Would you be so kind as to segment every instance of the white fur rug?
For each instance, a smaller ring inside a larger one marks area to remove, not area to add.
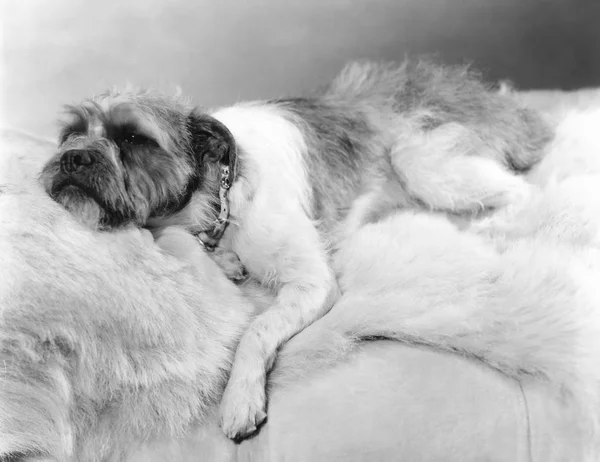
[[[516,379],[525,387],[532,383],[542,383],[556,390],[579,414],[586,444],[584,460],[595,461],[600,459],[600,135],[600,106],[568,110],[563,107],[549,116],[557,122],[557,135],[546,158],[528,175],[532,185],[530,197],[471,226],[467,231],[460,231],[443,218],[429,214],[405,212],[363,228],[336,257],[344,297],[319,324],[343,334],[343,338],[385,337],[460,353],[485,363]],[[326,345],[308,357],[326,357],[333,363],[337,352],[349,349],[349,340],[340,340],[338,345]]]

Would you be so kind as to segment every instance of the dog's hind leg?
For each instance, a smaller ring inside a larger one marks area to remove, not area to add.
[[[427,132],[414,130],[409,136],[402,136],[391,151],[391,163],[407,194],[418,202],[433,210],[441,210],[459,213],[475,212],[490,208],[498,208],[529,198],[531,187],[522,177],[516,175],[498,160],[498,156],[474,131],[463,125],[455,123],[447,123]]]

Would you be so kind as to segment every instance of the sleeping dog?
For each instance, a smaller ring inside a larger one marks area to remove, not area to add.
[[[329,85],[310,96],[243,103],[208,113],[194,108],[180,96],[166,97],[150,91],[111,91],[67,109],[72,117],[62,131],[59,149],[40,174],[47,193],[90,227],[97,229],[111,229],[130,224],[158,229],[179,224],[198,236],[198,241],[230,267],[232,251],[254,279],[274,290],[274,305],[255,318],[239,343],[233,369],[221,403],[221,424],[226,436],[236,439],[250,435],[266,417],[265,381],[280,345],[327,312],[339,294],[330,258],[357,229],[399,208],[418,207],[460,214],[504,206],[528,194],[528,186],[518,174],[539,160],[552,134],[537,114],[516,104],[510,97],[493,90],[466,67],[440,67],[422,60],[400,64],[350,63]]]

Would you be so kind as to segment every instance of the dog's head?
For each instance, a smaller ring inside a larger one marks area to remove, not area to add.
[[[206,204],[212,207],[218,205],[218,173],[220,163],[229,162],[229,154],[235,149],[233,137],[225,126],[209,115],[196,111],[178,97],[169,98],[150,91],[122,92],[113,91],[85,101],[80,105],[67,107],[68,120],[61,130],[58,152],[45,166],[40,176],[42,183],[48,194],[91,228],[108,229],[130,224],[145,225],[149,219],[171,216],[184,208],[194,192],[205,191],[208,198],[214,198],[214,204]]]

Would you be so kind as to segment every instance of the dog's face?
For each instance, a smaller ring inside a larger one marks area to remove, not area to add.
[[[69,120],[64,125],[60,136],[58,152],[44,167],[40,177],[46,192],[90,228],[109,229],[133,223],[142,226],[151,218],[173,215],[187,205],[193,192],[214,187],[210,182],[211,172],[232,146],[233,140],[227,129],[212,117],[192,110],[185,102],[146,91],[142,92],[107,93],[85,101],[80,106],[67,106]]]

